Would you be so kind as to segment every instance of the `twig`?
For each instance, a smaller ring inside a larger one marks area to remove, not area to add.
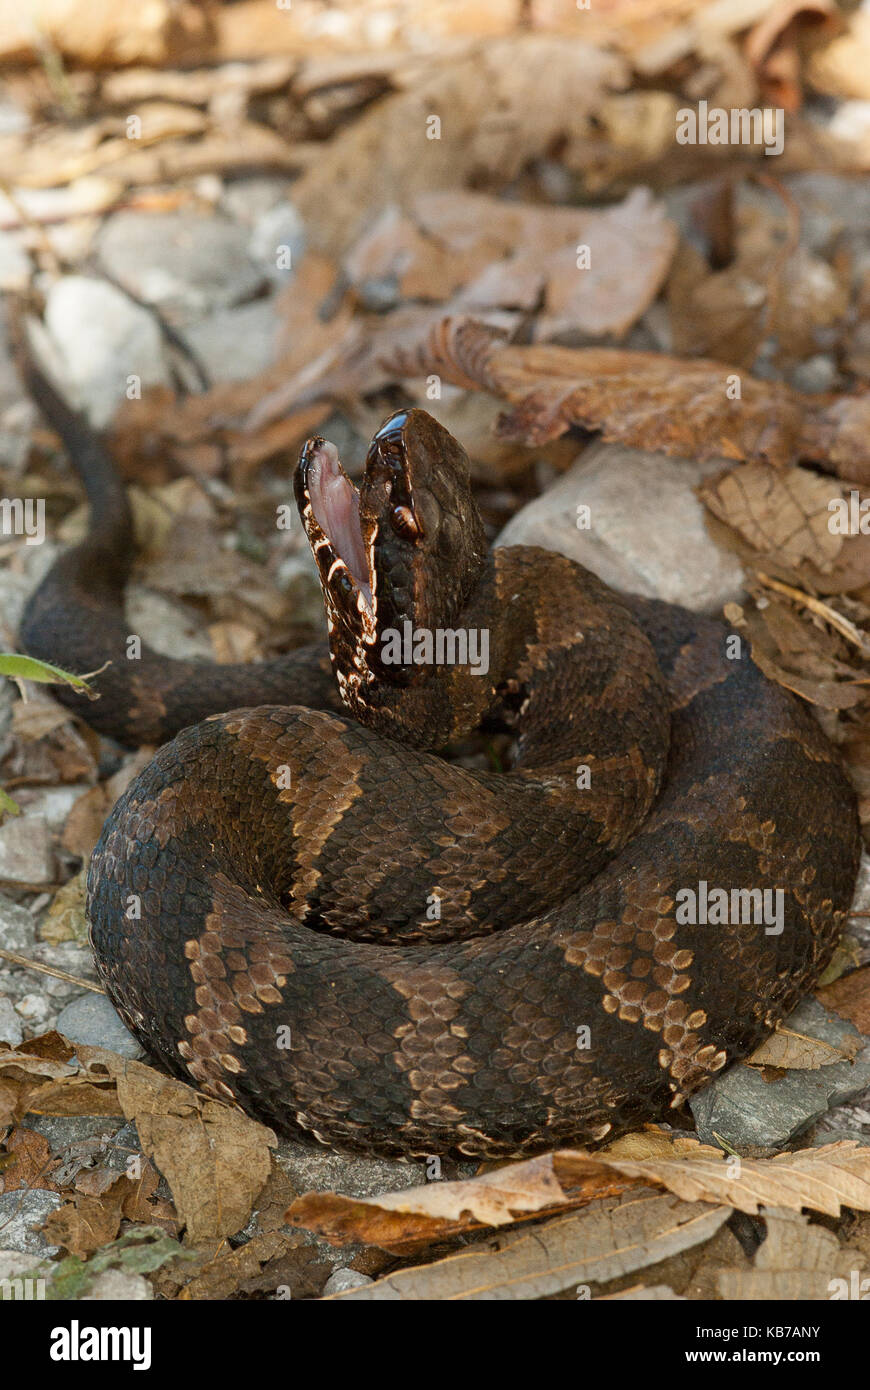
[[[60,968],[47,965],[24,956],[4,949],[0,949],[0,958],[33,971],[49,975],[95,993],[105,994],[105,990],[100,986],[70,973]]]
[[[853,623],[828,605],[801,590],[774,579],[762,572],[756,571],[757,577],[762,584],[792,599],[821,617],[839,632],[845,639],[853,644],[866,656],[870,656],[870,639]]]

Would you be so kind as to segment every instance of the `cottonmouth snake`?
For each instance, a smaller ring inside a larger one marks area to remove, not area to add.
[[[569,559],[533,548],[487,549],[462,447],[422,410],[395,414],[373,440],[359,494],[345,477],[333,447],[316,438],[305,446],[296,477],[297,499],[322,580],[330,643],[260,664],[229,666],[170,659],[147,648],[129,661],[122,599],[133,547],[126,493],[103,446],[31,363],[27,382],[83,478],[92,507],[89,536],[58,558],[27,606],[21,630],[26,651],[80,672],[111,663],[97,679],[98,702],[59,692],[93,727],[125,744],[163,743],[109,815],[90,865],[88,887],[92,942],[107,993],[132,1031],[172,1072],[288,1131],[367,1153],[513,1156],[564,1143],[599,1142],[643,1121],[663,1118],[732,1060],[745,1056],[812,985],[829,960],[854,887],[860,845],[854,800],[836,755],[807,709],[763,676],[721,623],[660,602],[618,596]],[[516,752],[510,772],[472,771],[432,754],[479,724],[514,732]],[[685,921],[703,889],[781,891],[782,919],[757,922],[755,897],[728,896],[730,921]],[[457,646],[463,635],[488,648],[488,669]]]

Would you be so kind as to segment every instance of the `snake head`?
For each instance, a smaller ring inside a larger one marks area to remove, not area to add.
[[[471,491],[468,456],[451,434],[424,410],[412,409],[395,412],[379,429],[370,446],[359,491],[344,472],[336,447],[318,436],[308,440],[302,450],[295,478],[296,501],[318,568],[325,603],[333,663],[342,693],[350,703],[373,683],[412,686],[429,678],[424,667],[383,662],[384,643],[410,621],[413,630],[448,628],[456,622],[486,563],[487,544],[482,521]]]

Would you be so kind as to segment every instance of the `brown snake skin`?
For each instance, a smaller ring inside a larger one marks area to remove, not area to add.
[[[836,755],[808,710],[728,646],[725,626],[664,603],[619,597],[576,563],[536,548],[487,549],[461,446],[423,411],[399,412],[374,438],[359,494],[345,478],[332,445],[309,440],[296,473],[297,500],[323,581],[332,665],[321,647],[245,668],[172,660],[149,650],[128,661],[122,599],[132,548],[127,498],[104,449],[33,367],[29,387],[63,438],[93,503],[89,538],[61,556],[31,600],[21,630],[28,652],[81,672],[112,663],[96,681],[100,701],[62,694],[92,726],[128,744],[168,739],[111,812],[90,865],[88,888],[93,949],[108,993],[131,1030],[172,1072],[290,1132],[356,1150],[398,1156],[452,1153],[505,1158],[564,1143],[598,1142],[645,1121],[673,1117],[673,1107],[761,1040],[812,985],[829,960],[854,887],[860,845],[854,799]],[[404,626],[489,634],[488,666],[389,663],[384,642]],[[780,932],[731,909],[731,921],[689,924],[678,911],[685,889],[782,889]],[[516,733],[510,772],[472,772],[431,753],[479,724]]]

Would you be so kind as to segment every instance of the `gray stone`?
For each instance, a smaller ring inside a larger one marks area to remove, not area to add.
[[[37,1255],[27,1254],[14,1250],[0,1249],[0,1302],[17,1301],[40,1301],[45,1297],[51,1267],[46,1260]]]
[[[89,992],[74,999],[62,1009],[57,1020],[56,1029],[74,1043],[101,1047],[125,1057],[137,1059],[144,1055],[139,1043],[124,1025],[106,996]]]
[[[317,1191],[338,1191],[354,1197],[370,1197],[389,1191],[420,1185],[426,1181],[425,1164],[375,1158],[361,1158],[288,1140],[281,1142],[276,1151],[276,1160],[298,1192]]]
[[[33,269],[30,259],[17,237],[10,233],[0,231],[0,289],[7,292],[17,292],[25,290],[29,284]]]
[[[301,215],[290,201],[283,201],[259,216],[252,231],[248,246],[248,252],[253,262],[261,268],[268,279],[276,285],[283,285],[292,277],[304,252],[306,241],[305,226]],[[282,264],[278,264],[280,248]],[[284,262],[285,258],[290,260],[289,267]]]
[[[86,783],[68,783],[56,787],[33,789],[22,788],[17,794],[17,801],[26,817],[38,816],[43,819],[51,831],[58,833],[62,831],[73,805],[90,788]]]
[[[374,1282],[370,1277],[349,1268],[342,1267],[333,1271],[326,1283],[323,1290],[323,1295],[330,1295],[344,1292],[349,1289],[361,1287]]]
[[[219,310],[185,329],[185,339],[204,366],[213,382],[247,380],[261,373],[275,360],[279,326],[273,299],[261,299],[238,307]]]
[[[220,209],[233,220],[252,227],[267,213],[278,205],[286,202],[289,183],[287,179],[279,177],[257,176],[232,181],[224,188],[220,200]]]
[[[62,380],[69,385],[77,403],[86,410],[93,424],[99,428],[110,422],[126,393],[128,376],[138,376],[142,387],[171,383],[161,332],[153,316],[119,289],[103,280],[69,275],[55,282],[46,301],[45,324],[63,367]]]
[[[48,1216],[64,1204],[59,1194],[36,1188],[26,1189],[14,1189],[0,1195],[0,1237],[6,1250],[28,1254],[49,1256],[58,1252],[59,1247],[49,1244],[42,1233],[42,1228]]]
[[[189,320],[250,298],[263,284],[263,272],[248,258],[248,230],[219,215],[205,215],[184,211],[153,215],[130,211],[115,214],[105,223],[98,240],[100,260],[112,276],[139,298],[169,310],[178,320]]]
[[[0,947],[12,951],[26,953],[35,941],[36,922],[32,914],[25,908],[0,894]]]
[[[811,1147],[821,1147],[838,1142],[849,1141],[856,1142],[862,1146],[870,1146],[870,1134],[859,1130],[850,1130],[838,1128],[827,1129],[820,1129],[813,1135]]]
[[[704,509],[692,490],[704,479],[724,467],[724,459],[700,463],[600,442],[585,451],[565,476],[514,516],[502,530],[496,545],[528,544],[559,551],[589,568],[615,589],[674,602],[695,611],[719,613],[724,603],[740,597],[743,585],[743,570],[735,557],[717,547],[704,525]],[[589,529],[578,529],[578,506],[590,507]]]
[[[0,996],[0,1044],[5,1044],[16,1048],[23,1040],[23,1031],[20,1018],[11,1000],[5,994]]]
[[[870,1084],[870,1045],[865,1046],[851,1062],[847,1060],[813,1070],[791,1069],[781,1078],[767,1082],[757,1070],[741,1063],[732,1067],[689,1101],[699,1135],[705,1143],[716,1144],[716,1135],[738,1150],[752,1146],[778,1149],[823,1116],[830,1109],[849,1100]],[[848,1038],[861,1036],[849,1023],[824,1008],[813,998],[806,998],[784,1022],[788,1028],[836,1047]]]
[[[89,1293],[81,1297],[80,1301],[145,1301],[153,1298],[153,1291],[144,1276],[117,1269],[107,1269],[98,1275],[91,1285]]]
[[[184,659],[199,657],[214,661],[214,649],[202,618],[192,607],[138,584],[131,584],[128,589],[125,602],[125,614],[130,626],[129,631],[140,635],[143,640],[165,654]]]
[[[53,883],[55,875],[55,859],[51,833],[45,819],[40,816],[21,816],[7,819],[0,827],[0,878],[14,883],[33,884],[39,885]]]

